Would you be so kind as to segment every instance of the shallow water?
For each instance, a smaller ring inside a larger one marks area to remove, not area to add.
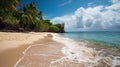
[[[65,36],[66,37],[78,40],[87,40],[87,41],[95,43],[104,45],[115,48],[120,49],[120,32],[75,32],[73,33],[62,33],[61,35]]]
[[[60,35],[55,35],[54,40],[55,40],[64,44],[65,44],[65,47],[63,47],[62,51],[65,56],[64,59],[60,60],[62,61],[66,61],[66,59],[75,63],[83,64],[83,67],[113,67],[117,66],[119,67],[120,63],[120,54],[116,55],[112,54],[115,52],[110,52],[109,50],[105,49],[101,49],[97,50],[96,48],[90,48],[86,46],[90,43],[88,43],[83,41],[76,41],[72,39],[70,39],[66,37],[64,37]],[[73,67],[78,67],[76,66],[75,66]]]

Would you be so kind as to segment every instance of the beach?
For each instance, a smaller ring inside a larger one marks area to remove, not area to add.
[[[65,37],[62,36],[56,33],[40,32],[42,33],[32,32],[26,33],[4,32],[0,32],[0,67],[119,67],[120,63],[120,54],[119,52],[115,52],[111,50],[105,48],[105,46],[103,49],[103,46],[98,46],[92,43],[90,43],[86,41],[78,41]]]
[[[53,39],[53,34],[55,33],[37,33],[33,32],[27,33],[17,33],[13,32],[15,33],[7,32],[0,32],[0,49],[1,47],[0,52],[0,67],[34,67],[32,66],[37,67],[52,67],[56,66],[58,67],[65,66],[69,67],[75,65],[79,66],[78,65],[82,66],[81,64],[75,63],[70,61],[66,59],[65,55],[62,53],[62,49],[65,45],[62,43],[58,42]],[[72,65],[69,65],[70,64]]]
[[[19,60],[20,63],[19,59],[22,57],[23,57],[24,54],[23,53],[29,46],[39,44],[38,48],[39,46],[40,47],[39,49],[43,50],[41,49],[43,49],[49,53],[49,49],[46,48],[46,46],[49,48],[46,44],[52,42],[51,38],[52,36],[48,33],[36,33],[32,32],[28,33],[18,33],[4,32],[0,32],[0,67],[14,67]],[[63,55],[59,52],[61,48],[61,45],[56,45],[57,46],[59,46],[54,50],[58,50],[58,51],[60,54],[61,57]],[[45,46],[40,46],[40,44],[42,44]],[[56,42],[52,41],[54,42],[52,43],[58,43]],[[55,45],[51,45],[54,46],[56,46]],[[52,54],[51,50],[50,51]],[[58,56],[59,58],[59,53]],[[35,49],[34,47],[33,49]],[[19,65],[17,66],[19,67]]]
[[[0,67],[120,67],[120,0],[51,0],[0,0]]]

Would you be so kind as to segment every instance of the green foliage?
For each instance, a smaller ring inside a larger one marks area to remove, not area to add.
[[[59,32],[62,32],[60,33],[65,32],[64,29],[64,24],[55,24],[55,27],[56,25],[59,29]]]
[[[37,23],[38,22],[36,18],[38,13],[36,6],[34,2],[33,2],[29,4],[27,4],[24,6],[23,7],[23,11],[21,8],[21,12],[24,12],[19,14],[21,15],[20,18],[20,25],[25,28],[28,28],[33,29],[37,27],[35,27]]]
[[[18,24],[19,22],[19,20],[11,14],[7,15],[7,16],[4,20],[4,22],[11,24]]]
[[[48,31],[50,26],[51,26],[51,24],[49,20],[41,20],[40,25],[40,31],[45,32],[47,32]]]
[[[29,15],[30,15],[35,19],[37,17],[38,13],[38,11],[34,2],[33,2],[29,4],[26,4],[23,8],[23,10],[24,14]]]
[[[46,31],[57,32],[64,32],[64,24],[57,24],[53,25],[50,21],[51,20],[44,20],[43,17],[42,12],[37,10],[36,6],[37,5],[33,2],[29,4],[23,5],[25,6],[21,6],[20,7],[20,3],[19,1],[21,0],[0,0],[0,17],[2,17],[2,21],[1,21],[3,25],[0,25],[3,27],[4,25],[4,28],[6,28],[5,25],[6,26],[10,26],[8,27],[7,28],[8,29],[9,29],[11,25],[12,27],[12,29],[17,28],[17,29],[35,31],[48,32]],[[19,5],[19,6],[17,6],[18,7],[16,10],[16,6],[17,5]]]
[[[50,25],[49,31],[52,32],[59,32],[60,29],[58,29],[60,28],[54,25],[52,25],[51,27]]]
[[[26,5],[23,7],[24,16],[25,14],[28,18],[29,20],[29,24],[31,20],[31,23],[34,23],[34,18],[35,20],[38,14],[38,12],[36,6],[34,2],[31,3]]]
[[[49,21],[51,20],[42,20],[42,21],[50,26],[51,25],[53,24]]]
[[[38,32],[40,31],[40,21],[36,21],[34,25],[34,30]]]
[[[19,0],[0,0],[0,17],[2,17],[5,22],[12,24],[18,24],[19,22],[18,18],[15,17],[14,14],[15,13],[17,12],[16,5],[20,4],[19,3]]]
[[[17,11],[16,6],[17,5],[19,4],[19,0],[0,0],[0,16],[2,16],[2,17],[8,14],[9,13],[13,13]]]
[[[38,17],[37,15],[38,20],[43,20],[43,16],[41,11],[38,13]]]

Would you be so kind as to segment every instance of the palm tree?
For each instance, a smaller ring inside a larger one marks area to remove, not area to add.
[[[38,12],[36,6],[34,2],[33,2],[29,4],[28,4],[23,7],[23,11],[25,15],[29,16],[30,20],[31,19],[32,23],[34,23],[32,20],[32,19],[36,19],[36,18],[38,14]]]
[[[0,0],[0,16],[4,16],[10,13],[13,13],[17,11],[16,6],[17,5],[19,4],[19,0]]]
[[[38,14],[38,20],[43,20],[43,16],[41,10]]]
[[[21,14],[20,18],[21,16],[20,23],[22,26],[22,27],[26,28],[24,27],[31,28],[33,29],[35,25],[36,26],[35,24],[37,23],[37,19],[36,19],[38,15],[38,11],[34,2],[33,2],[29,4],[27,4],[24,6],[23,7],[23,12],[22,10],[23,14],[22,12]]]

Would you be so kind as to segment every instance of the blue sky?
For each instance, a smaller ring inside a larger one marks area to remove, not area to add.
[[[50,19],[51,21],[52,22],[56,24],[57,23],[65,23],[65,30],[68,31],[97,31],[95,30],[103,31],[110,30],[114,31],[119,30],[120,32],[120,0],[21,0],[21,1],[22,4],[31,3],[29,2],[34,1],[36,4],[38,9],[43,12],[44,18],[46,19]]]
[[[58,16],[64,16],[62,15],[73,13],[77,8],[81,7],[85,7],[86,8],[90,6],[91,4],[91,6],[102,5],[108,5],[112,4],[108,1],[110,0],[21,0],[21,3],[24,4],[29,3],[33,1],[36,3],[38,9],[43,12],[43,13],[46,18],[46,19],[50,19]]]

